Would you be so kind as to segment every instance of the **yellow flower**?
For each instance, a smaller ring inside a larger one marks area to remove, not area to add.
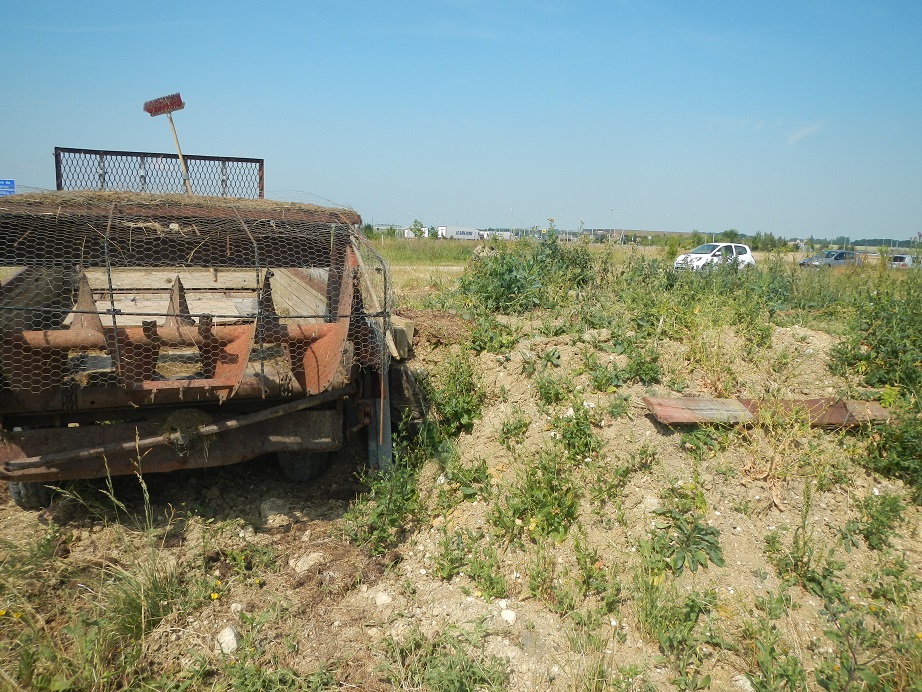
[[[1,617],[5,616],[7,611],[3,609],[0,609],[0,617]]]
[[[220,587],[221,585],[221,581],[216,579],[215,581],[215,585],[216,587]]]
[[[211,600],[216,600],[219,598],[219,594],[215,592],[212,592],[210,595]]]
[[[11,615],[14,619],[18,619],[21,617],[21,613],[19,612],[15,612]]]
[[[918,640],[922,640],[922,632],[918,632],[915,634],[915,638]]]

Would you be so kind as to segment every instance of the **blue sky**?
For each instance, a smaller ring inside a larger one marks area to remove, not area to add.
[[[300,2],[165,1],[4,2],[0,24],[0,178],[15,178],[18,187],[54,187],[52,150],[56,146],[168,152],[174,150],[167,122],[142,113],[143,101],[178,91],[188,105],[174,117],[184,153],[265,158],[267,197],[327,201],[354,207],[367,222],[492,227],[545,225],[552,216],[560,228],[609,227],[656,230],[769,232],[785,236],[915,236],[922,228],[922,1],[807,0],[778,2],[421,0]]]

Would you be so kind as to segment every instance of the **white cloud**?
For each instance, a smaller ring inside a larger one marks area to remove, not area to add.
[[[801,128],[790,134],[787,139],[787,144],[792,145],[820,132],[824,129],[825,125],[822,123],[816,123]]]

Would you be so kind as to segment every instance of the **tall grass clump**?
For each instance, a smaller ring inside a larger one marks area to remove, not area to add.
[[[466,263],[471,256],[475,245],[469,241],[449,239],[421,239],[386,238],[371,243],[374,249],[378,252],[390,263],[401,265],[436,265],[451,264],[458,265]]]
[[[898,281],[885,274],[856,296],[855,308],[846,337],[833,351],[829,367],[837,372],[855,371],[862,376],[866,384],[872,387],[893,386],[903,388],[917,398],[922,394],[922,284],[922,272],[914,272]]]
[[[478,381],[468,352],[460,352],[449,357],[436,377],[418,380],[436,414],[424,422],[417,436],[404,442],[396,454],[391,468],[385,473],[370,475],[365,478],[368,489],[349,509],[344,518],[345,535],[356,544],[364,546],[374,554],[381,554],[394,547],[408,534],[423,511],[418,485],[419,472],[427,461],[436,460],[444,467],[455,456],[454,441],[461,432],[470,431],[486,398],[486,392]]]
[[[121,523],[111,526],[118,543],[117,558],[104,555],[88,563],[62,559],[69,551],[72,533],[52,523],[43,535],[25,547],[8,545],[0,567],[0,670],[7,689],[52,690],[122,690],[126,680],[144,678],[143,658],[147,637],[166,617],[192,609],[205,601],[203,575],[196,571],[182,572],[161,546],[165,530],[153,528],[145,491],[144,518],[135,531],[127,532]],[[128,509],[115,499],[119,513],[127,517]]]
[[[914,502],[922,505],[922,273],[912,272],[896,278],[882,273],[875,283],[865,289],[851,319],[846,337],[831,353],[830,370],[842,374],[857,372],[868,386],[884,388],[893,404],[894,419],[871,430],[867,454],[862,462],[870,469],[889,477],[900,478],[909,484]]]
[[[592,257],[587,249],[578,245],[572,248],[561,246],[552,228],[540,243],[525,239],[512,243],[497,244],[472,257],[458,284],[458,292],[462,299],[485,310],[505,314],[522,314],[533,309],[554,307],[571,290],[584,288],[591,284],[595,276]]]

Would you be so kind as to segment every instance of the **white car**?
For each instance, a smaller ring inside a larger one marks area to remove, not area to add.
[[[916,264],[915,259],[912,255],[904,254],[897,254],[892,256],[889,266],[892,268],[911,268]]]
[[[750,248],[746,245],[734,243],[706,243],[676,258],[674,265],[674,269],[681,269],[700,270],[704,268],[712,268],[716,265],[727,264],[735,264],[740,267],[755,266],[755,261]]]

